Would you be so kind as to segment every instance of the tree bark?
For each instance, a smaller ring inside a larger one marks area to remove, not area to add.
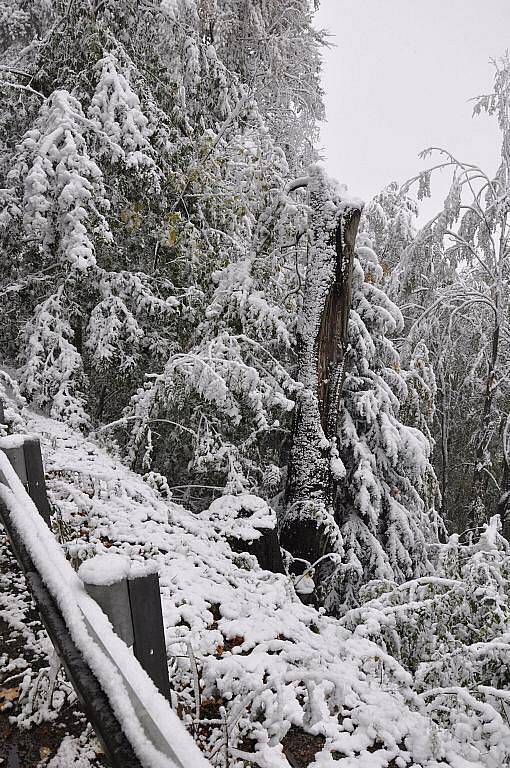
[[[252,541],[246,541],[233,538],[229,540],[229,544],[234,551],[239,553],[244,552],[248,552],[256,557],[261,568],[268,570],[274,573],[285,573],[280,544],[277,533],[275,529],[265,529],[261,531],[261,537]]]
[[[445,372],[440,368],[438,377],[440,382],[438,390],[441,406],[439,414],[440,447],[441,469],[441,515],[444,521],[448,520],[449,508],[449,471],[450,467],[449,456],[449,432],[450,410],[451,390],[450,377],[445,375]],[[458,526],[458,519],[454,522]]]
[[[500,486],[500,494],[497,506],[497,512],[500,516],[502,527],[502,535],[508,540],[510,540],[510,414],[507,418],[503,433],[503,465],[502,480]]]
[[[330,467],[332,440],[335,436],[352,293],[352,275],[355,241],[363,203],[345,199],[336,185],[318,168],[314,168],[308,181],[311,212],[309,226],[310,243],[302,312],[299,321],[298,341],[299,377],[302,388],[297,399],[287,480],[285,509],[280,518],[280,533],[282,545],[294,555],[312,562],[330,549],[336,526],[333,521],[332,502],[334,488]]]
[[[498,359],[500,330],[499,323],[497,320],[493,330],[491,358],[488,364],[483,413],[475,459],[475,466],[473,477],[471,495],[470,527],[477,527],[487,521],[487,514],[485,504],[485,497],[487,493],[488,476],[485,470],[489,445],[492,435],[493,405],[496,386],[496,370]]]

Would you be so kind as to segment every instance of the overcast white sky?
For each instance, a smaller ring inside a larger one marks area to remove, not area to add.
[[[426,165],[416,157],[421,150],[429,145],[444,146],[465,161],[480,164],[489,171],[495,170],[499,154],[499,138],[495,119],[484,116],[472,118],[471,97],[491,91],[494,70],[488,59],[500,57],[510,46],[510,0],[322,0],[316,24],[331,31],[336,48],[325,52],[323,87],[326,93],[327,122],[322,133],[325,161],[330,174],[347,184],[351,193],[367,200],[393,179],[401,183]],[[426,214],[441,203],[447,184],[445,180],[436,184],[433,204],[428,203]]]

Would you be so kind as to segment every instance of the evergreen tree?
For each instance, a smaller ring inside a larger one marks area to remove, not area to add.
[[[301,1],[277,14],[270,3],[241,16],[260,63],[271,61],[270,72],[261,81],[248,59],[238,59],[239,46],[227,23],[239,9],[235,3],[167,2],[158,7],[107,0],[99,4],[37,3],[29,19],[22,14],[3,43],[5,111],[0,130],[6,140],[0,164],[3,190],[0,220],[3,254],[0,281],[10,300],[3,310],[2,339],[10,361],[20,366],[20,378],[26,395],[56,416],[86,428],[114,421],[117,439],[128,446],[136,467],[149,466],[172,475],[174,484],[263,488],[266,470],[282,475],[294,384],[292,377],[293,318],[300,301],[300,268],[303,246],[295,239],[302,211],[288,202],[285,192],[290,162],[299,167],[310,155],[320,103],[318,47],[323,37],[313,31],[309,4]],[[288,39],[302,42],[299,57]]]
[[[378,256],[383,273],[383,282],[393,300],[400,304],[404,303],[405,298],[402,294],[404,286],[395,274],[395,270],[399,267],[403,252],[411,246],[416,234],[416,228],[414,220],[418,214],[418,208],[416,203],[410,195],[395,182],[391,182],[365,206],[360,228],[369,237]]]
[[[341,534],[344,563],[339,567],[324,566],[329,572],[322,587],[326,605],[336,613],[357,602],[358,588],[371,579],[390,579],[399,582],[431,572],[426,545],[438,540],[440,525],[437,511],[438,493],[437,481],[430,462],[431,446],[425,434],[415,426],[408,426],[402,421],[401,404],[412,399],[408,382],[414,374],[401,371],[399,356],[391,340],[391,335],[402,330],[403,322],[400,312],[378,285],[384,275],[369,241],[361,237],[354,269],[353,302],[349,326],[349,343],[336,442],[340,472],[334,498],[335,518]]]

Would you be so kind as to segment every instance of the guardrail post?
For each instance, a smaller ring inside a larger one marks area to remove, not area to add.
[[[87,592],[100,606],[111,622],[115,632],[129,646],[133,646],[134,655],[165,698],[171,701],[165,638],[158,575],[154,573],[137,576],[129,574],[130,563],[120,555],[104,554],[85,561],[78,571]]]
[[[33,436],[11,435],[0,439],[0,447],[7,456],[16,473],[32,499],[40,514],[48,526],[50,526],[50,509],[46,489],[43,464],[39,439]]]
[[[127,584],[127,580],[125,578],[108,585],[97,585],[84,582],[86,591],[99,605],[110,621],[116,634],[129,646],[133,646],[133,629],[129,604],[129,598]]]
[[[171,701],[166,648],[159,582],[159,577],[155,572],[144,576],[128,579],[128,587],[134,639],[134,654],[164,697]]]
[[[50,527],[50,509],[47,495],[40,443],[39,438],[30,437],[25,440],[23,445],[28,487],[28,492],[44,520]]]

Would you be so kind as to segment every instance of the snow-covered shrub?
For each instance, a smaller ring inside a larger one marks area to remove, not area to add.
[[[26,400],[21,394],[18,382],[6,371],[0,368],[0,402],[3,408],[3,419],[0,425],[0,432],[1,436],[18,432],[22,433],[26,431],[24,420],[22,414],[23,410],[26,405]]]
[[[506,691],[510,682],[510,544],[499,534],[500,522],[495,515],[475,543],[461,544],[456,534],[445,544],[436,544],[431,555],[435,565],[435,575],[425,576],[399,585],[388,581],[370,581],[360,592],[360,606],[347,612],[340,621],[341,625],[352,630],[355,635],[375,641],[414,674],[416,689],[432,702],[435,696],[447,697],[460,695],[462,704],[468,691],[482,700],[486,698],[505,717]]]

